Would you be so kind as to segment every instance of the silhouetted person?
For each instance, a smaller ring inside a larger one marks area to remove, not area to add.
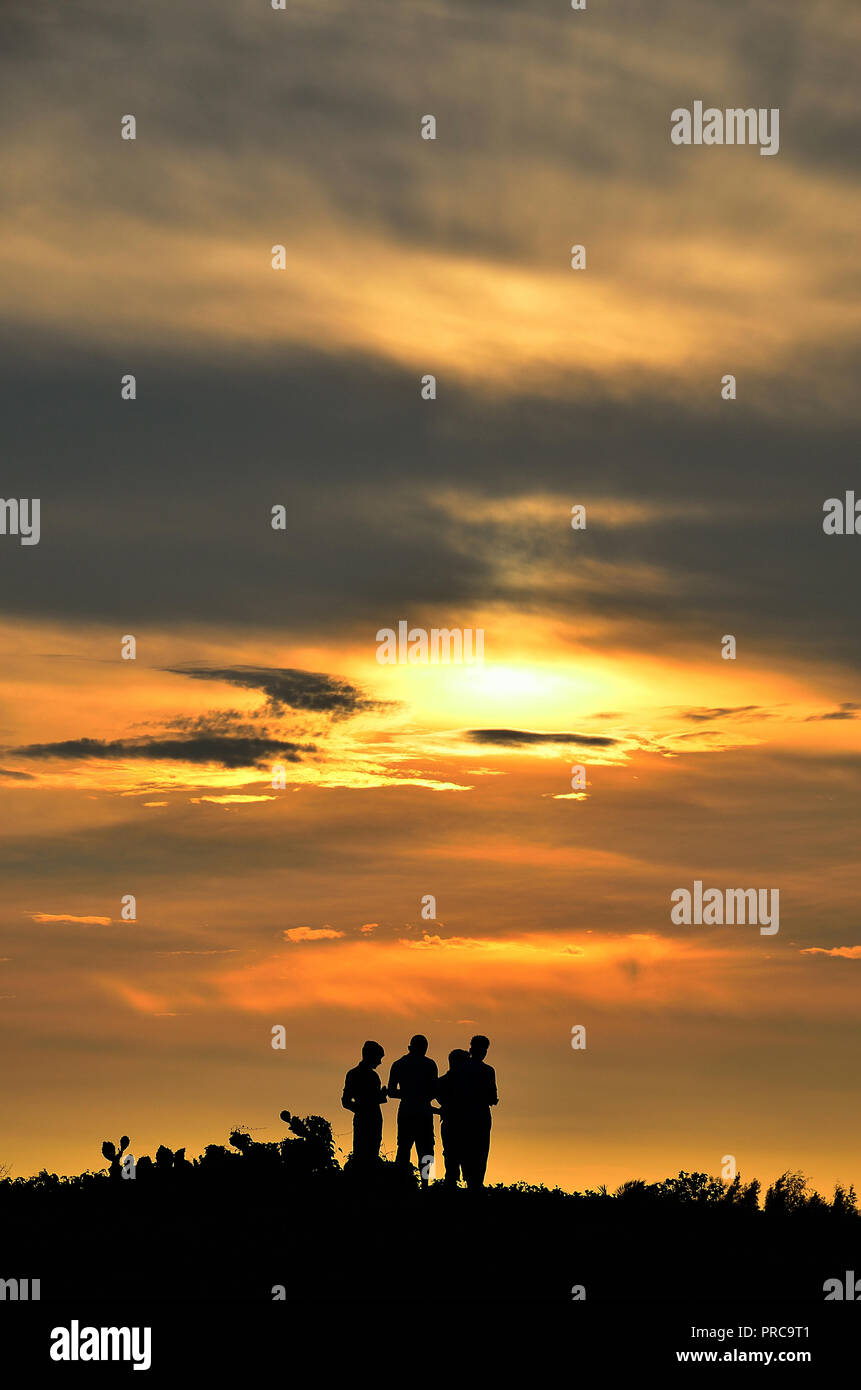
[[[438,1081],[436,1095],[440,1102],[441,1130],[445,1170],[445,1184],[449,1187],[456,1187],[460,1178],[463,1161],[464,1133],[468,1110],[470,1077],[468,1069],[470,1064],[469,1052],[457,1048],[448,1054],[449,1069]]]
[[[435,1142],[431,1101],[436,1092],[438,1081],[438,1070],[435,1062],[427,1057],[428,1041],[423,1035],[415,1035],[410,1041],[407,1053],[393,1063],[389,1077],[388,1094],[390,1098],[400,1100],[397,1127],[397,1163],[402,1172],[410,1167],[412,1148],[416,1147],[422,1187],[427,1187],[430,1162],[433,1158]]]
[[[386,1103],[387,1093],[376,1071],[385,1055],[382,1046],[373,1041],[366,1041],[362,1048],[362,1060],[347,1073],[342,1098],[343,1107],[353,1112],[353,1162],[364,1172],[371,1170],[378,1162],[382,1136],[382,1104]]]
[[[468,1189],[478,1192],[483,1187],[489,1152],[491,1129],[491,1107],[498,1104],[495,1070],[484,1061],[490,1045],[489,1038],[477,1034],[471,1040],[467,1067],[466,1110],[462,1166]]]

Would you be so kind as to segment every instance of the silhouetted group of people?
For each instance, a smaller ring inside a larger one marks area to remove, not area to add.
[[[388,1086],[383,1086],[377,1071],[385,1054],[379,1042],[364,1042],[361,1061],[346,1074],[341,1105],[354,1113],[352,1163],[360,1174],[369,1175],[379,1163],[383,1124],[381,1106],[391,1100],[399,1101],[396,1165],[404,1172],[412,1167],[412,1150],[416,1151],[422,1188],[427,1187],[433,1166],[435,1145],[434,1114],[440,1114],[446,1186],[456,1187],[462,1176],[471,1191],[483,1188],[489,1153],[491,1129],[491,1107],[498,1104],[495,1070],[484,1061],[491,1043],[483,1034],[472,1037],[469,1050],[456,1049],[448,1055],[448,1071],[440,1077],[436,1063],[427,1056],[428,1039],[418,1034],[410,1040],[407,1053],[392,1063]]]

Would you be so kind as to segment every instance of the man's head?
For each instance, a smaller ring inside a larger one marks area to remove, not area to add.
[[[411,1038],[408,1047],[408,1051],[412,1054],[423,1056],[426,1055],[428,1048],[428,1039],[422,1035],[416,1035]]]
[[[379,1065],[385,1055],[383,1047],[378,1043],[374,1041],[366,1041],[362,1047],[362,1059],[375,1068]]]
[[[471,1038],[469,1053],[474,1060],[483,1061],[489,1049],[490,1041],[485,1035],[476,1035]]]
[[[449,1066],[451,1070],[456,1070],[469,1061],[469,1054],[466,1050],[460,1049],[455,1049],[448,1054]]]

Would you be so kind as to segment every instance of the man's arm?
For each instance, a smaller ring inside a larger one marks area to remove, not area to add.
[[[437,1065],[433,1059],[428,1059],[430,1066],[429,1073],[428,1100],[431,1101],[438,1098],[439,1092],[439,1074]],[[441,1113],[437,1111],[433,1113]]]
[[[356,1112],[356,1105],[354,1091],[350,1072],[345,1079],[345,1083],[341,1101],[342,1107],[350,1111]]]
[[[383,1100],[387,1098],[396,1099],[401,1099],[401,1094],[398,1083],[398,1061],[395,1061],[391,1067],[388,1088],[383,1088],[384,1093]]]
[[[488,1103],[492,1106],[499,1103],[495,1073],[494,1068],[488,1065],[487,1069],[489,1073],[488,1080]]]

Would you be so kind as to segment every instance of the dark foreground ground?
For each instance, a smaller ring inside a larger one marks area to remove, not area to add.
[[[69,1179],[48,1175],[0,1183],[0,1278],[40,1278],[42,1298],[168,1301],[316,1302],[515,1301],[659,1304],[689,1300],[784,1300],[823,1303],[825,1282],[861,1268],[861,1222],[851,1190],[824,1201],[796,1175],[784,1175],[762,1194],[757,1182],[728,1184],[701,1174],[684,1174],[656,1185],[631,1183],[616,1191],[574,1194],[522,1185],[490,1188],[477,1196],[436,1183],[423,1192],[384,1162],[370,1187],[337,1164],[327,1121],[291,1119],[293,1134],[279,1144],[258,1145],[242,1134],[231,1135],[232,1150],[213,1145],[194,1163],[161,1148],[154,1163],[139,1158],[134,1179],[123,1178],[119,1158],[107,1147],[110,1170]]]
[[[261,1379],[314,1385],[342,1380],[381,1383],[432,1378],[448,1388],[545,1381],[560,1374],[576,1382],[653,1371],[697,1378],[708,1358],[725,1371],[752,1364],[808,1376],[816,1386],[857,1361],[861,1337],[861,1303],[844,1297],[861,1279],[861,1223],[851,1190],[824,1201],[796,1175],[784,1175],[762,1193],[759,1185],[685,1173],[659,1184],[628,1183],[616,1191],[576,1194],[519,1185],[472,1194],[434,1184],[425,1193],[384,1162],[369,1185],[335,1161],[330,1125],[319,1117],[289,1118],[290,1138],[261,1146],[239,1133],[192,1162],[162,1147],[153,1161],[138,1158],[134,1178],[122,1177],[121,1155],[104,1145],[109,1170],[66,1179],[43,1173],[32,1179],[0,1182],[0,1280],[40,1279],[40,1301],[13,1301],[11,1285],[0,1303],[0,1366],[18,1369],[14,1383],[77,1382],[233,1385]],[[56,1336],[148,1336],[148,1367],[118,1360],[57,1362],[50,1355]],[[840,1301],[825,1298],[829,1279],[845,1294]]]

